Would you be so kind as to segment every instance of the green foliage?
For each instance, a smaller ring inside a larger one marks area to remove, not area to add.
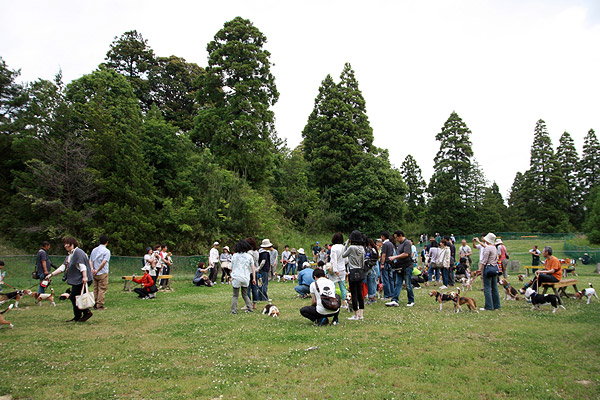
[[[478,220],[479,228],[475,231],[482,232],[486,231],[499,232],[506,231],[507,225],[507,208],[500,193],[498,185],[495,182],[489,187],[484,188],[484,193],[480,208],[478,210]]]
[[[406,157],[402,164],[401,169],[403,179],[406,184],[408,190],[406,196],[407,213],[406,220],[408,222],[415,222],[423,218],[425,213],[425,193],[426,187],[425,182],[422,177],[422,172],[415,159],[409,153]]]
[[[588,212],[586,216],[586,220],[584,226],[589,241],[594,244],[600,244],[600,187],[595,187],[590,194],[588,204],[587,202]]]
[[[266,37],[248,20],[237,17],[224,25],[207,47],[209,58],[206,74],[199,79],[198,101],[200,108],[191,137],[196,144],[203,148],[210,148],[220,165],[241,175],[257,186],[266,183],[272,175],[276,150],[275,141],[274,112],[269,108],[277,102],[279,95],[276,88],[274,78],[270,71],[270,53],[262,47],[267,43]]]
[[[579,228],[583,221],[583,208],[581,202],[581,194],[579,182],[579,159],[575,145],[573,140],[569,133],[565,131],[561,137],[559,143],[556,153],[556,159],[561,168],[563,178],[568,188],[567,197],[569,203],[568,214],[570,222],[574,227]]]
[[[584,205],[588,201],[590,194],[593,189],[600,181],[600,144],[594,130],[590,129],[584,139],[584,143],[581,160],[579,166],[579,177],[581,196],[581,200]]]

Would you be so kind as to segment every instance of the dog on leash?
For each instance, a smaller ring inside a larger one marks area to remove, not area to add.
[[[592,297],[596,297],[597,300],[598,298],[598,294],[597,296],[596,292],[591,283],[589,283],[589,288],[576,292],[574,298],[576,299],[580,299],[584,296],[588,297],[587,298],[587,303],[585,304],[590,304]]]
[[[382,283],[378,283],[377,286],[377,298],[379,299],[383,299],[384,297],[383,285]]]
[[[525,276],[521,274],[519,274],[518,277],[519,281],[522,282],[524,281]]]
[[[505,294],[504,300],[519,300],[519,294],[518,290],[513,287],[505,278],[501,279],[499,283],[504,288]]]
[[[52,306],[56,306],[54,299],[54,291],[52,287],[50,293],[40,293],[34,292],[30,295],[35,299],[36,299],[38,305],[41,306],[42,301],[49,301],[51,305]]]
[[[465,304],[467,304],[468,308],[471,312],[473,310],[478,313],[480,312],[477,309],[476,304],[474,299],[469,297],[461,297],[460,294],[461,292],[459,287],[458,291],[453,298],[454,305],[455,311],[457,314],[459,311],[463,311],[461,306]]]
[[[0,304],[6,302],[4,301],[13,300],[15,301],[14,306],[16,308],[18,308],[18,306],[20,299],[24,296],[30,295],[32,293],[30,290],[27,289],[23,290],[19,290],[7,293],[0,293]]]
[[[472,276],[468,278],[461,278],[462,286],[462,287],[465,292],[469,290],[472,290],[472,285],[475,278],[476,277]]]
[[[440,311],[442,311],[443,303],[444,302],[450,301],[454,301],[454,296],[456,296],[456,292],[446,293],[442,293],[434,290],[429,293],[429,297],[434,297],[437,302],[439,303]]]
[[[292,281],[296,280],[296,275],[291,275],[286,274],[282,275],[277,275],[277,281],[279,282]]]
[[[262,313],[271,317],[278,317],[280,316],[280,312],[278,308],[273,304],[266,304],[264,308],[262,312]]]
[[[5,319],[4,314],[8,311],[12,309],[14,305],[12,303],[8,308],[0,312],[0,326],[5,325],[9,325],[11,329],[15,326],[9,321]]]
[[[530,287],[525,290],[525,297],[531,300],[532,308],[531,310],[540,309],[540,306],[545,305],[550,305],[554,308],[553,313],[557,311],[559,306],[566,309],[560,302],[558,296],[551,294],[539,294],[533,289]]]

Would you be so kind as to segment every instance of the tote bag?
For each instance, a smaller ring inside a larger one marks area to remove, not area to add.
[[[95,298],[93,293],[88,291],[88,286],[87,282],[86,282],[83,287],[81,295],[77,296],[76,297],[76,305],[80,310],[84,310],[93,307],[95,304]]]

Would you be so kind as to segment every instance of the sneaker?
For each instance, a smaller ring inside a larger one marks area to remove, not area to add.
[[[440,290],[445,289],[447,289],[447,286],[443,285],[439,287]]]
[[[333,326],[338,325],[338,321],[333,321],[332,325],[335,325]]]
[[[253,311],[251,310],[245,310],[245,313],[253,313]]]
[[[415,290],[422,289],[422,287],[418,286],[420,287],[414,287],[413,289]]]
[[[355,316],[353,316],[346,319],[350,320],[354,320],[353,321],[361,319]]]
[[[358,320],[362,320],[360,321],[364,320],[364,317],[358,317]]]
[[[240,309],[243,311],[247,311],[248,310],[247,306],[244,306]]]
[[[397,307],[399,306],[398,302],[391,300],[393,301],[391,301],[387,303],[384,304],[388,307]]]
[[[413,302],[411,303],[409,303],[405,306],[409,307],[413,307],[415,303]]]
[[[142,298],[142,300],[146,300],[149,299],[149,296],[146,296]]]
[[[237,311],[232,311],[232,314],[237,314]]]
[[[324,319],[323,317],[319,323],[319,326],[329,325],[329,321],[327,317],[324,317]]]

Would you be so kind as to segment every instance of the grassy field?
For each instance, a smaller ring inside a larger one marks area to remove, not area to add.
[[[280,399],[350,398],[355,399],[465,399],[478,398],[595,399],[600,398],[600,303],[595,300],[588,306],[584,301],[565,300],[566,309],[553,314],[548,307],[539,312],[532,312],[525,301],[503,301],[501,311],[453,314],[451,304],[445,304],[442,313],[428,294],[428,289],[416,290],[416,307],[385,308],[382,301],[366,307],[364,321],[347,321],[348,313],[343,310],[339,326],[315,327],[297,311],[309,301],[295,298],[292,283],[269,283],[270,296],[281,311],[281,318],[269,318],[258,313],[232,315],[229,311],[232,287],[224,285],[196,288],[186,279],[175,280],[173,293],[159,293],[155,300],[138,300],[133,293],[121,292],[122,284],[118,276],[112,275],[105,311],[97,311],[86,324],[66,324],[72,316],[71,303],[59,302],[56,308],[35,306],[31,298],[22,300],[20,308],[8,312],[5,316],[15,324],[15,329],[0,328],[0,347],[3,367],[0,373],[0,396],[9,394],[16,399],[48,399],[65,398],[88,399],[211,399],[215,398]],[[593,266],[579,266],[580,290],[590,282],[600,289],[600,277],[592,272]],[[482,307],[483,297],[480,281],[469,295]],[[25,278],[16,278],[9,282],[20,287],[30,287],[34,282]],[[55,279],[53,286],[57,294],[67,287]],[[518,245],[509,242],[509,251],[520,252]],[[518,286],[515,273],[509,280]],[[525,253],[531,243],[522,243]]]

